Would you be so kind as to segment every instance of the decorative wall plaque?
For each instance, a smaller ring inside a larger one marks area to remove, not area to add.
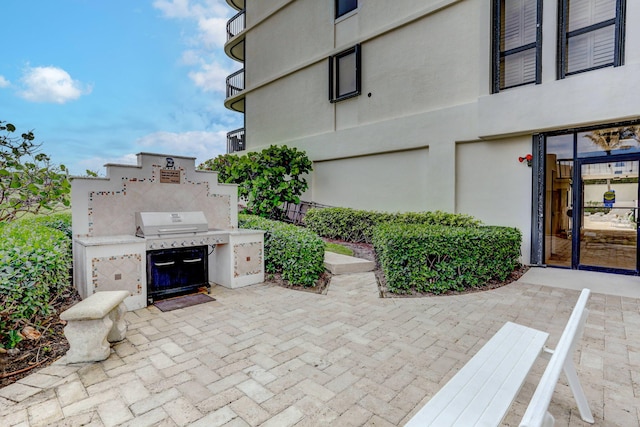
[[[173,169],[160,169],[160,183],[180,184],[181,180],[181,171]]]

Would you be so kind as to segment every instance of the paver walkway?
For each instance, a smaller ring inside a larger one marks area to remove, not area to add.
[[[262,285],[232,290],[216,287],[212,292],[217,301],[162,314],[155,306],[128,313],[129,331],[126,340],[113,348],[112,355],[105,362],[70,366],[56,364],[0,390],[0,426],[48,426],[53,425],[124,426],[255,426],[401,426],[508,320],[550,332],[550,345],[555,346],[579,292],[517,282],[488,292],[449,297],[380,299],[372,272],[334,277],[326,296]],[[575,354],[577,369],[598,425],[613,426],[638,426],[640,417],[640,300],[593,293],[584,337]],[[583,426],[566,382],[561,378],[550,408],[559,426]],[[545,364],[538,362],[504,423],[516,426]]]

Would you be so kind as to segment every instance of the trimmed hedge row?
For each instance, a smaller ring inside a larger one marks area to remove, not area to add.
[[[375,227],[373,241],[374,247],[386,279],[388,289],[394,293],[428,292],[438,294],[450,291],[457,291],[480,286],[492,279],[503,280],[519,265],[520,248],[522,236],[517,228],[489,226],[475,227],[455,227],[395,224],[386,224]]]
[[[314,287],[318,279],[324,271],[324,241],[317,235],[311,231],[297,226],[267,219],[256,216],[239,214],[239,227],[244,228],[265,230],[265,269],[267,273],[281,273],[283,279],[293,284],[308,287]]]
[[[70,232],[71,228],[71,214],[55,214],[46,216],[31,217],[0,226],[3,238],[0,242],[0,346],[14,347],[15,343],[15,330],[20,323],[38,323],[39,319],[45,318],[51,314],[51,302],[66,288],[70,285],[70,271],[72,260]]]
[[[373,229],[378,225],[387,223],[438,225],[460,227],[479,227],[482,222],[468,215],[447,213],[439,211],[427,212],[389,213],[351,209],[352,208],[323,208],[319,209],[310,209],[306,214],[304,220],[306,226],[320,236],[357,243],[372,243]]]

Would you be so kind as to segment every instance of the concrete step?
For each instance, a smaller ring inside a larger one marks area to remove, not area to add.
[[[375,264],[373,261],[335,253],[326,251],[325,253],[324,262],[325,268],[331,273],[335,275],[341,274],[358,273],[373,271],[375,268]]]

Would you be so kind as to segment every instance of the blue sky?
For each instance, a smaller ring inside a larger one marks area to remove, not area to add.
[[[225,77],[242,66],[227,58],[223,50],[226,34],[226,21],[236,12],[222,0],[2,0],[3,21],[0,32],[3,48],[0,63],[0,120],[13,123],[19,132],[33,130],[43,152],[50,156],[53,163],[66,165],[73,175],[83,175],[87,169],[104,174],[104,163],[135,163],[135,153],[144,152],[192,156],[198,163],[226,152],[226,133],[242,126],[242,116],[224,108]]]

